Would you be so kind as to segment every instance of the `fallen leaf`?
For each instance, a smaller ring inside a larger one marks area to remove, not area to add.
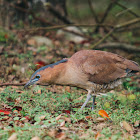
[[[66,117],[62,118],[67,122],[71,123],[71,119]]]
[[[15,111],[21,111],[22,109],[22,107],[18,106],[16,106],[13,108],[17,110]]]
[[[84,95],[80,97],[75,100],[81,101],[84,97]]]
[[[65,133],[63,132],[59,132],[61,133],[58,133],[55,137],[60,140],[64,140],[66,137]]]
[[[134,124],[135,127],[138,127],[140,125],[140,121],[138,119]]]
[[[9,35],[8,37],[8,34],[6,34],[4,35],[5,39],[8,39]]]
[[[13,113],[18,114],[20,112],[18,110],[14,110]]]
[[[38,117],[41,119],[39,120],[44,120],[46,116],[47,115],[45,115]]]
[[[20,87],[16,86],[10,86],[13,88],[18,89]]]
[[[36,41],[33,39],[29,39],[27,42],[28,45],[36,45]]]
[[[16,100],[15,98],[15,104],[19,104],[21,101],[19,96]]]
[[[46,65],[45,64],[43,61],[39,61],[35,63],[36,65],[36,69],[38,69]]]
[[[1,88],[0,86],[0,90],[1,92],[4,91],[5,88]]]
[[[87,116],[84,118],[88,119],[92,119],[92,117],[91,116]]]
[[[60,130],[68,130],[68,128],[64,126],[60,128],[62,129]]]
[[[65,121],[63,121],[62,123],[61,121],[60,127],[66,126],[65,125]]]
[[[28,116],[23,117],[28,120],[32,119]]]
[[[95,139],[98,140],[101,136],[101,135],[98,131],[96,135],[95,134]]]
[[[9,115],[11,112],[10,111],[0,110],[0,113],[4,113],[4,115]]]
[[[98,117],[96,120],[98,122],[104,122],[105,120],[105,118]]]
[[[42,92],[40,88],[37,92],[38,94],[42,94],[40,93]]]
[[[71,90],[70,86],[66,86],[65,89],[65,91],[70,93],[71,91]]]
[[[89,133],[85,133],[83,134],[78,138],[83,139],[87,139],[87,138],[89,135]]]
[[[36,136],[31,139],[32,140],[39,140],[41,139],[37,136]]]
[[[2,118],[1,121],[5,121],[9,119],[9,116],[6,116]]]
[[[58,117],[56,117],[57,122],[61,117],[63,115],[60,114]]]
[[[63,110],[64,113],[70,114],[70,110]]]
[[[53,129],[54,130],[50,130],[47,134],[49,134],[47,135],[51,137],[55,137],[55,136],[57,132],[57,131]]]
[[[101,110],[97,113],[103,117],[110,119],[107,113],[105,112],[107,111]]]
[[[20,90],[16,90],[17,93],[24,93],[24,91]]]
[[[106,123],[103,122],[99,123],[97,126],[96,124],[96,129],[99,130],[101,130],[106,127]]]
[[[9,140],[17,140],[17,134],[15,133],[11,135],[8,139]]]
[[[125,121],[123,121],[122,124],[123,128],[129,132],[133,132],[133,130],[129,123]]]

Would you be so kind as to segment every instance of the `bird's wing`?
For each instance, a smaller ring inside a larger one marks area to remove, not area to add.
[[[124,58],[114,54],[109,54],[107,53],[100,55],[97,54],[89,56],[82,65],[83,69],[84,72],[89,75],[89,81],[99,84],[101,84],[110,83],[110,82],[115,80],[119,78],[125,77],[127,75],[126,68],[127,70],[127,65],[123,62],[125,62],[125,60]]]

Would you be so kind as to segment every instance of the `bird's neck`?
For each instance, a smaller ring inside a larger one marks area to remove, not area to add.
[[[52,84],[62,84],[63,81],[59,79],[63,79],[63,77],[66,71],[66,64],[68,63],[60,63],[60,64],[55,66],[51,68],[51,67],[44,70],[43,69],[41,76],[42,74],[42,78],[41,82],[45,84],[45,83]]]

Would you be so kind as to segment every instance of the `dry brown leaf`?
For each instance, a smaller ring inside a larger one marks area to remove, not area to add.
[[[36,45],[36,41],[33,39],[29,39],[27,42],[28,45]]]
[[[133,132],[133,130],[129,123],[125,121],[123,121],[122,124],[123,128],[129,132]]]
[[[54,98],[50,98],[51,101],[55,102],[56,100]]]
[[[66,86],[65,89],[65,91],[70,93],[71,91],[71,90],[70,86]]]
[[[14,110],[13,113],[18,114],[20,112],[18,110]]]
[[[54,129],[50,130],[47,134],[48,134],[48,136],[52,137],[56,137],[55,136],[57,133],[58,132]]]
[[[57,122],[61,117],[63,115],[60,114],[58,117],[56,117]]]
[[[46,116],[47,115],[45,115],[38,117],[41,119],[39,120],[44,120]]]
[[[17,134],[15,133],[11,135],[8,139],[9,140],[17,140]]]
[[[98,140],[101,136],[101,135],[98,131],[96,135],[95,134],[95,139]]]
[[[71,123],[71,119],[66,117],[64,117],[64,120],[67,122]]]
[[[68,128],[64,126],[60,128],[62,129],[60,130],[68,130]]]
[[[1,121],[5,121],[9,119],[9,116],[3,116],[5,117],[1,119]]]
[[[98,117],[96,120],[98,122],[104,122],[105,120],[105,118]]]
[[[39,140],[41,139],[37,136],[36,136],[31,139],[32,140]]]
[[[21,102],[20,98],[21,99],[19,96],[16,100],[15,98],[15,104],[19,104]]]
[[[0,92],[4,91],[5,88],[1,88],[0,86]]]
[[[16,86],[10,86],[13,88],[18,89],[20,87]]]
[[[43,93],[42,92],[40,88],[37,92],[39,94]]]
[[[135,127],[138,127],[140,125],[140,121],[138,119],[134,124]]]
[[[64,140],[66,137],[65,133],[63,132],[59,133],[56,135],[56,138],[60,140]]]
[[[76,99],[77,100],[81,101],[84,97],[84,95]]]
[[[16,90],[17,93],[24,93],[24,91],[20,90]]]
[[[89,133],[85,133],[81,135],[80,138],[81,139],[87,139],[87,138],[89,135]]]
[[[85,118],[88,120],[93,119],[91,116],[86,116]]]
[[[99,128],[101,131],[105,126],[106,128],[106,123],[102,122],[103,123],[99,123],[96,127],[98,131]]]
[[[66,126],[65,125],[65,121],[63,121],[62,123],[61,121],[60,127]]]

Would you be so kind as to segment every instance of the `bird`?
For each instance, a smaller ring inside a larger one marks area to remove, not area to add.
[[[33,73],[33,74],[30,79],[26,84],[24,87],[26,88],[31,85],[36,84],[46,84],[67,85],[81,88],[87,90],[87,97],[84,103],[81,107],[81,111],[85,107],[89,100],[93,97],[92,110],[96,109],[95,108],[95,102],[96,96],[100,94],[102,90],[109,90],[121,85],[124,78],[135,74],[140,71],[140,68],[137,62],[130,60],[127,59],[117,54],[116,54],[109,52],[97,50],[80,50],[74,54],[69,58],[64,58],[61,60],[55,63],[42,67]]]

